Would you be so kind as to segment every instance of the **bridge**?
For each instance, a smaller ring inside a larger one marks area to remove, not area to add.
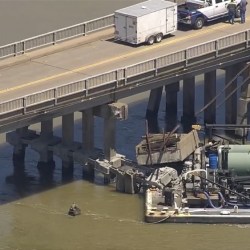
[[[206,26],[201,30],[191,30],[181,26],[174,36],[166,37],[161,43],[150,46],[132,46],[114,41],[114,16],[110,15],[100,18],[4,46],[0,47],[0,74],[1,78],[0,95],[0,133],[7,132],[7,141],[14,146],[14,154],[13,159],[24,160],[25,147],[29,145],[40,154],[40,163],[47,163],[53,160],[53,153],[62,157],[64,173],[72,173],[74,160],[84,165],[89,158],[94,159],[95,168],[100,170],[105,174],[109,174],[109,165],[119,167],[122,160],[115,150],[115,125],[116,119],[126,119],[128,114],[127,105],[123,103],[118,103],[119,99],[150,90],[151,92],[148,106],[147,114],[157,114],[163,86],[165,87],[167,107],[166,113],[176,118],[177,108],[177,96],[180,81],[183,81],[183,120],[195,121],[195,109],[194,105],[195,91],[195,76],[204,74],[205,105],[204,114],[205,122],[215,123],[215,105],[213,100],[216,95],[216,71],[222,68],[225,72],[228,98],[226,102],[226,123],[233,124],[247,122],[245,116],[248,105],[248,93],[249,67],[247,63],[250,58],[250,41],[249,16],[245,24],[238,23],[234,25],[224,22],[214,23]],[[104,117],[104,147],[103,152],[105,161],[96,161],[100,152],[95,150],[94,143],[94,116]],[[82,143],[73,142],[74,128],[74,115],[77,111],[82,112],[83,132]],[[62,116],[62,138],[53,138],[53,118]],[[239,76],[244,77],[241,86],[245,86],[240,101],[236,99],[237,80]],[[41,134],[29,130],[28,126],[41,121]]]

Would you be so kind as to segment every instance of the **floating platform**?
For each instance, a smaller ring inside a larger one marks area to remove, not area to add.
[[[236,206],[232,208],[187,208],[189,207],[181,208],[177,208],[169,207],[165,206],[163,201],[164,197],[160,195],[159,190],[155,189],[147,189],[145,196],[145,221],[149,223],[192,223],[215,224],[250,224],[250,209],[241,209]]]

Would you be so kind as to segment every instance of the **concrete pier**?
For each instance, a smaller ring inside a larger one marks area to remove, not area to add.
[[[85,152],[89,152],[93,151],[94,147],[94,118],[93,109],[90,109],[82,111],[82,147]]]
[[[146,114],[146,118],[148,122],[148,129],[150,133],[157,133],[159,132],[158,123],[158,113],[161,101],[163,87],[159,87],[161,88],[152,89],[150,92]]]
[[[20,163],[24,163],[25,159],[25,150],[27,146],[28,145],[22,142],[22,138],[27,137],[28,127],[22,127],[24,128],[20,128],[16,129],[16,134],[15,138],[12,138],[10,143],[13,145],[13,161],[16,162]]]
[[[51,120],[42,121],[41,124],[41,133],[40,135],[41,141],[47,142],[48,141],[52,138],[53,138],[53,119],[49,119]],[[44,142],[44,147],[40,149],[40,163],[45,163],[45,164],[53,162],[53,151],[49,150],[47,145]]]
[[[196,122],[195,113],[195,77],[190,77],[183,80],[183,113],[182,118],[183,128],[184,132],[189,132],[191,128],[191,125]]]
[[[53,137],[53,119],[49,119],[51,120],[42,121],[41,124],[41,130],[40,137],[41,141],[39,144],[39,152],[40,158],[38,164],[37,163],[37,168],[39,172],[40,179],[40,183],[44,185],[48,185],[52,183],[53,181],[53,174],[55,167],[55,163],[53,157],[53,151],[49,149],[48,144],[48,143]]]
[[[179,82],[178,82],[168,85],[165,86],[166,100],[166,131],[171,131],[176,126],[178,118],[177,106],[178,100],[177,101],[178,96],[179,86]]]
[[[62,160],[62,177],[69,178],[73,177],[73,172],[74,164],[73,157],[68,150],[68,148],[73,147],[74,137],[74,113],[73,113],[66,115],[62,116],[62,146],[66,147],[67,148],[65,153],[66,154],[61,156]]]
[[[216,95],[216,70],[209,72],[204,74],[204,106],[208,104]],[[208,106],[207,109],[204,110],[204,123],[212,124],[216,123],[216,100]]]

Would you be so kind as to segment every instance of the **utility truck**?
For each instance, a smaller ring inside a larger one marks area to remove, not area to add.
[[[228,16],[228,11],[227,6],[230,1],[231,0],[186,0],[186,2],[185,3],[178,6],[178,23],[181,23],[186,24],[191,26],[195,29],[201,29],[205,23],[218,19],[220,19],[224,18]],[[240,17],[240,11],[239,6],[240,0],[236,0],[237,7],[236,12],[236,17]]]
[[[136,45],[138,44],[145,43],[151,45],[155,42],[159,44],[165,35],[173,33],[177,30],[177,5],[176,3],[164,0],[149,0],[144,2],[137,4],[115,11],[115,40],[121,41]]]

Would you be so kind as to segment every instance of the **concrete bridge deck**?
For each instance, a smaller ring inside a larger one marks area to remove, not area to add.
[[[124,67],[167,54],[185,49],[192,46],[212,40],[248,29],[250,22],[248,19],[245,24],[237,23],[233,26],[227,23],[221,22],[205,26],[202,30],[180,29],[173,36],[165,38],[160,44],[155,44],[152,46],[138,46],[136,47],[114,42],[112,38],[113,29],[110,29],[83,37],[72,40],[68,42],[25,54],[14,58],[5,59],[0,62],[0,73],[1,79],[0,92],[1,102],[3,102],[61,85],[80,80],[87,77],[96,75],[119,68]]]

